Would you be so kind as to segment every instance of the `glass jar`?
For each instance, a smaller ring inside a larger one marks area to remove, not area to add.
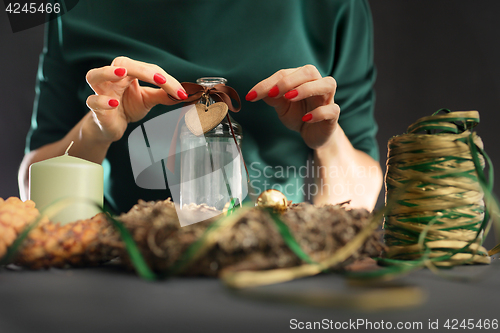
[[[205,204],[222,212],[226,205],[232,201],[234,205],[238,204],[242,201],[243,193],[242,160],[231,131],[232,127],[237,143],[241,148],[242,128],[230,115],[228,110],[229,122],[227,116],[211,130],[199,136],[194,135],[184,123],[181,128],[180,136],[181,156],[181,165],[180,204],[181,210],[187,205],[195,204],[200,205]],[[228,81],[224,78],[210,77],[197,79],[196,83],[209,88],[219,84],[224,84]],[[209,105],[215,103],[212,98],[208,96],[208,102],[203,96],[199,102]]]

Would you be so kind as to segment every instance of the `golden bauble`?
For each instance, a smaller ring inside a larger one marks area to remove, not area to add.
[[[267,208],[271,208],[277,212],[283,212],[287,209],[288,203],[287,199],[285,195],[279,191],[274,189],[270,189],[261,193],[257,199],[256,206]]]

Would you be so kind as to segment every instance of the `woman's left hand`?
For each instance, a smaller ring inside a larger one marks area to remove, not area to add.
[[[326,145],[333,136],[340,113],[340,107],[333,101],[336,89],[336,81],[332,76],[322,77],[316,67],[312,65],[307,65],[299,68],[283,69],[255,85],[246,96],[246,100],[254,102],[262,99],[269,105],[275,108],[280,120],[289,129],[299,132],[307,145],[312,149],[316,149]]]

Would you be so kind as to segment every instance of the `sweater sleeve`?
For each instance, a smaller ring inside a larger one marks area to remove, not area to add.
[[[86,105],[82,105],[77,95],[79,87],[85,84],[85,73],[71,65],[65,60],[63,49],[64,38],[61,27],[61,22],[60,18],[50,21],[46,25],[44,49],[40,56],[36,87],[36,94],[30,129],[28,133],[26,145],[26,152],[36,149],[44,145],[60,140],[69,132],[88,111]]]
[[[375,94],[373,89],[376,73],[373,58],[373,30],[370,10],[365,0],[353,0],[348,2],[341,15],[336,26],[335,47],[335,56],[333,70],[331,74],[337,81],[337,91],[334,99],[341,109],[339,123],[352,144],[357,149],[365,152],[375,159],[379,160],[378,144],[376,140],[377,126],[374,117]]]

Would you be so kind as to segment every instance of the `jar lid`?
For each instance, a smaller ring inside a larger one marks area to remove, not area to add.
[[[196,81],[196,83],[209,88],[213,87],[218,84],[224,84],[224,86],[227,82],[227,79],[220,77],[201,77],[203,78],[198,78]]]

